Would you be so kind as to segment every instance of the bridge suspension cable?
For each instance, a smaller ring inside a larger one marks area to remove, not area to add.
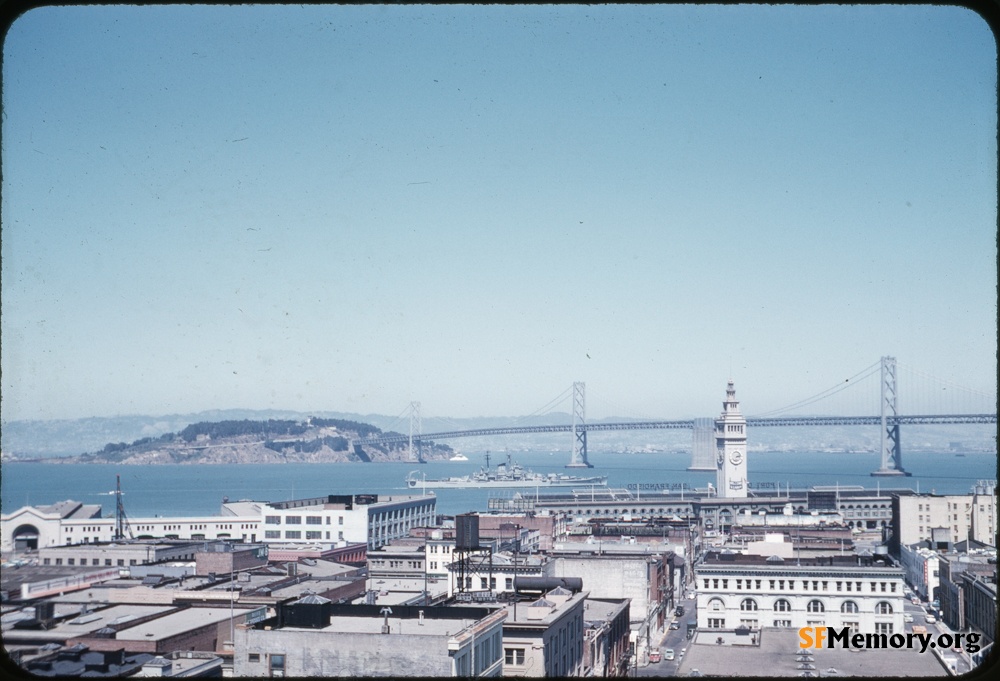
[[[812,396],[781,408],[761,413],[755,414],[754,418],[761,418],[779,415],[797,409],[817,403],[856,385],[861,381],[880,373],[881,361],[874,363],[845,380]]]
[[[905,374],[901,381],[907,386],[905,390],[907,413],[964,413],[996,411],[996,392],[991,393],[966,387],[952,381],[938,377],[906,365],[899,365]]]
[[[557,405],[568,398],[574,389],[572,385],[556,397],[551,400],[546,404],[525,416],[517,417],[513,419],[513,423],[517,424],[547,413],[553,409]]]

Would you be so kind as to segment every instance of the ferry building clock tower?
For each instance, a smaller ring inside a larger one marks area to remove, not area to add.
[[[745,498],[748,493],[746,451],[746,421],[739,409],[739,403],[736,399],[733,381],[729,380],[727,387],[726,399],[723,404],[724,409],[721,415],[715,422],[715,432],[717,448],[717,496],[727,498]]]

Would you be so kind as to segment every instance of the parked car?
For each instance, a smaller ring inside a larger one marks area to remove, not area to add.
[[[658,649],[652,649],[649,653],[649,663],[659,663],[661,660],[661,651]]]
[[[667,648],[663,653],[663,659],[670,661],[675,659],[675,650]]]
[[[904,622],[907,623],[912,623],[914,620],[913,615],[908,613],[905,613],[903,617]]]
[[[674,612],[675,616],[680,617],[684,615],[685,611],[684,607],[680,605],[676,607]]]
[[[911,603],[915,605],[919,605],[920,601],[920,600],[917,596],[913,596],[911,599]]]
[[[681,627],[680,626],[679,622],[675,621],[674,621],[670,623],[669,628],[669,629],[673,630],[677,630]]]
[[[924,616],[925,622],[929,624],[934,623],[937,621],[936,617],[933,615],[928,614]]]

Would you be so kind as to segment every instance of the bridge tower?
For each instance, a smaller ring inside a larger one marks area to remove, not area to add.
[[[746,420],[741,413],[735,395],[734,383],[731,379],[727,385],[726,399],[723,404],[724,410],[715,423],[717,458],[717,496],[727,498],[746,498],[748,493],[746,450],[747,439]]]
[[[420,402],[411,402],[410,407],[409,438],[409,444],[408,457],[410,462],[421,463],[425,463],[422,457],[421,442],[422,425],[420,411]],[[417,449],[415,454],[414,447],[414,436],[415,432],[417,440]]]
[[[896,419],[898,415],[896,371],[896,358],[883,355],[881,359],[881,465],[879,469],[871,473],[872,476],[906,476],[911,475],[903,469],[902,465],[900,441],[900,427]]]
[[[587,458],[587,434],[585,424],[585,382],[573,382],[573,401],[572,432],[573,436],[571,460],[566,468],[593,468]]]

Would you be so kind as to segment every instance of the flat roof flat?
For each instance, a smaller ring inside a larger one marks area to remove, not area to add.
[[[135,640],[156,641],[171,637],[201,627],[229,620],[231,613],[229,606],[223,608],[205,607],[190,607],[178,611],[120,631],[116,635],[116,640]],[[237,619],[248,613],[250,609],[244,607],[235,607],[234,612]]]
[[[160,613],[167,613],[176,608],[172,606],[160,605],[117,605],[72,617],[47,630],[22,630],[12,629],[4,632],[4,637],[9,640],[26,639],[42,639],[52,641],[61,641],[87,635],[112,624],[124,624],[128,621]]]
[[[440,620],[425,618],[422,625],[419,620],[394,618],[390,616],[388,620],[390,632],[387,636],[395,634],[438,636],[451,636],[474,624],[477,620],[467,619],[456,619]],[[352,633],[381,634],[384,621],[384,617],[354,617],[332,616],[330,625],[321,630],[325,632],[340,633]]]
[[[704,676],[732,677],[737,676],[779,676],[798,677],[805,671],[811,671],[814,676],[864,676],[876,678],[912,676],[917,677],[948,675],[934,654],[929,650],[922,654],[919,650],[897,649],[860,650],[836,648],[800,649],[797,629],[764,629],[757,632],[761,645],[720,645],[698,641],[688,646],[685,656],[678,668],[677,676],[688,676],[695,668]],[[713,641],[712,631],[700,631],[698,638],[702,641]],[[811,656],[812,662],[800,662],[799,658],[804,654]],[[804,665],[812,665],[812,669],[800,669]]]

